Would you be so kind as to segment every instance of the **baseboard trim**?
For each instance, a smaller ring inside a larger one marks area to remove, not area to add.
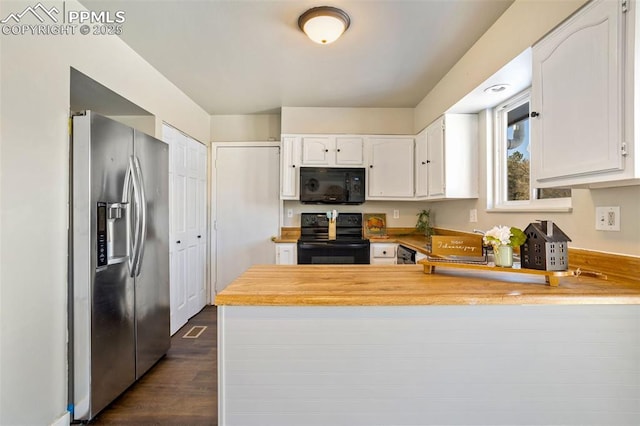
[[[69,426],[70,424],[70,413],[66,412],[63,416],[51,423],[50,426]]]

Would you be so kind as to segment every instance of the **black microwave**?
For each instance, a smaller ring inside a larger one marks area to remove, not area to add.
[[[365,200],[365,168],[334,168],[302,167],[300,170],[300,202],[308,204],[362,204]]]

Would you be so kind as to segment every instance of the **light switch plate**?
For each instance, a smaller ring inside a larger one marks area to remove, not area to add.
[[[398,219],[399,217],[399,210],[394,209],[393,212],[393,217],[394,219]]]
[[[596,207],[595,220],[595,229],[605,231],[620,231],[620,206],[612,206],[610,207]]]

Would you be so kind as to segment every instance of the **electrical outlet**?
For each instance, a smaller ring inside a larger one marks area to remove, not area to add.
[[[292,218],[293,216],[293,209],[288,209],[287,212],[287,216],[288,218]]]
[[[393,217],[394,219],[398,219],[399,217],[399,210],[393,210]]]
[[[596,218],[595,229],[605,231],[620,231],[620,206],[613,206],[611,207],[596,207]]]
[[[475,223],[478,221],[477,214],[477,209],[470,209],[469,214],[469,222],[471,223]]]

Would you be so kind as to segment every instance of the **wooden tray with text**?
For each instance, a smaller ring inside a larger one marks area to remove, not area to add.
[[[530,269],[516,268],[498,267],[491,264],[472,264],[455,262],[437,261],[430,261],[426,259],[417,262],[424,266],[424,273],[431,274],[435,272],[436,267],[456,268],[461,269],[486,271],[502,273],[530,274],[532,275],[545,276],[545,282],[551,286],[559,286],[559,277],[575,276],[576,272],[572,270],[562,271],[547,271]]]

